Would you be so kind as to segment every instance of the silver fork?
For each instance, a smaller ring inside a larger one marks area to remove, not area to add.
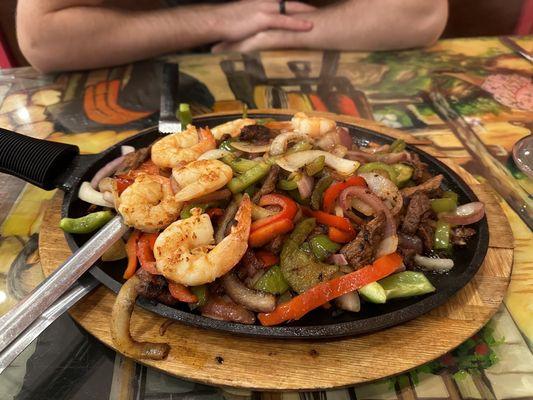
[[[178,64],[166,63],[163,66],[161,85],[161,98],[159,124],[159,131],[164,134],[176,133],[181,131],[181,123],[176,116],[177,105],[179,84],[179,68]]]

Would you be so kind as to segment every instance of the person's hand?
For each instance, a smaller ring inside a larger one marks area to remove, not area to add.
[[[239,41],[229,42],[221,42],[214,45],[211,49],[211,53],[230,52],[249,52],[254,51],[267,50],[276,46],[273,42],[273,31],[263,31],[255,34],[251,36]]]
[[[223,42],[239,42],[251,37],[258,33],[271,29],[278,29],[292,31],[307,31],[311,30],[313,26],[312,22],[297,17],[296,14],[314,11],[315,7],[296,1],[286,1],[285,6],[286,14],[279,14],[279,0],[240,0],[242,1],[233,2],[223,6],[219,10],[220,14],[217,18],[217,23],[223,24],[222,28],[223,36]]]

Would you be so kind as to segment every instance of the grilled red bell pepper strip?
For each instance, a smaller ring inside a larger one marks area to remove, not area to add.
[[[335,203],[341,192],[345,189],[350,186],[366,186],[366,181],[362,177],[356,176],[352,176],[345,181],[337,183],[332,185],[327,189],[325,191],[323,195],[323,210],[328,213],[332,213],[334,209]]]
[[[123,274],[123,279],[128,279],[132,277],[135,273],[137,268],[137,243],[140,236],[141,232],[135,229],[131,234],[126,244],[126,251],[128,262],[127,267]]]
[[[267,225],[262,226],[250,233],[249,240],[249,245],[252,247],[260,247],[266,244],[276,237],[282,234],[286,233],[290,231],[295,227],[291,219],[285,218],[280,220],[275,221]]]
[[[329,228],[328,226],[328,238],[337,243],[348,243],[353,240],[356,236],[355,232],[354,231],[350,232],[344,231],[339,229],[335,227],[330,226]]]
[[[134,182],[134,178],[129,178],[125,175],[123,175],[115,177],[115,181],[117,186],[118,195],[120,196],[125,189],[130,186]]]
[[[344,217],[341,217],[334,215],[321,211],[315,211],[310,209],[306,207],[302,207],[303,215],[315,218],[319,223],[332,227],[335,227],[343,231],[348,232],[354,232],[354,229],[349,219]]]
[[[264,250],[261,250],[256,252],[256,257],[264,264],[265,268],[267,268],[277,264],[279,264],[279,257],[276,255],[268,251]]]
[[[158,233],[143,233],[140,237],[137,243],[137,256],[143,269],[151,274],[158,275],[159,273],[155,266],[155,258],[153,252],[154,245],[156,238],[157,240]]]
[[[292,220],[298,211],[298,207],[295,201],[285,196],[277,194],[268,194],[261,197],[259,201],[259,206],[281,206],[281,211],[276,214],[272,216],[260,219],[252,223],[251,228],[251,232],[253,232],[261,227],[268,225],[276,221],[284,219]]]
[[[303,293],[282,304],[278,305],[274,311],[269,313],[259,313],[258,318],[262,325],[267,326],[277,325],[290,320],[297,320],[312,310],[336,298],[360,288],[368,284],[379,280],[395,272],[400,266],[402,262],[402,258],[396,253],[392,253],[376,260],[372,265],[368,265],[356,271],[317,285],[309,289]]]
[[[194,294],[193,294],[189,288],[179,283],[168,281],[168,286],[171,296],[176,299],[183,302],[190,303],[198,303],[198,297]]]

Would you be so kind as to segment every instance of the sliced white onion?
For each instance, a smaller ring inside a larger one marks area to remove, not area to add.
[[[100,169],[93,177],[90,182],[91,186],[95,189],[97,188],[99,183],[102,179],[111,175],[116,171],[124,159],[124,156],[121,156],[109,162]]]
[[[356,171],[360,164],[359,162],[345,159],[332,155],[331,153],[320,150],[308,150],[290,154],[277,158],[275,161],[280,167],[289,172],[294,172],[301,168],[318,157],[323,155],[325,158],[325,164],[329,167],[334,169],[342,175],[351,175]]]
[[[414,256],[414,260],[417,265],[427,270],[439,272],[446,272],[452,269],[454,265],[454,261],[451,259],[432,258],[423,256],[417,254]]]
[[[356,210],[366,216],[370,216],[375,214],[375,210],[366,203],[359,199],[354,198],[351,202],[351,206]]]
[[[303,173],[300,178],[300,179],[297,180],[297,187],[300,195],[302,199],[306,199],[310,197],[312,193],[314,185],[314,181],[312,177],[309,176],[305,173]]]
[[[337,204],[334,208],[334,213],[335,215],[340,217],[344,217],[344,213],[343,208],[338,205]]]
[[[198,160],[208,160],[219,159],[227,155],[231,155],[232,153],[226,150],[222,149],[211,149],[213,150],[209,150],[204,153],[199,157],[198,156]]]
[[[335,299],[335,302],[338,307],[344,310],[352,312],[359,312],[361,307],[360,300],[357,291],[353,291],[345,294]]]
[[[135,151],[135,148],[132,146],[123,145],[122,147],[121,145],[121,154],[124,155],[131,153]]]
[[[270,144],[258,145],[247,142],[231,142],[231,146],[238,150],[248,153],[263,153],[269,151],[271,145]]]
[[[337,254],[332,254],[327,261],[333,264],[342,266],[347,265],[348,265],[348,262],[344,254],[340,253],[335,253]]]
[[[278,135],[272,142],[270,146],[270,150],[269,151],[271,155],[279,155],[283,154],[286,150],[289,142],[296,141],[302,141],[300,140],[310,141],[309,136],[305,134],[297,132],[286,132]]]
[[[113,208],[113,204],[105,200],[102,193],[97,191],[93,188],[89,182],[86,181],[81,184],[78,194],[79,199],[84,201],[88,203],[100,206]]]
[[[484,217],[485,211],[484,204],[481,202],[472,202],[457,207],[454,213],[440,213],[439,218],[451,224],[458,225],[467,225],[472,224],[479,221]]]
[[[393,182],[379,174],[370,172],[368,173],[362,173],[358,175],[363,177],[367,183],[370,190],[382,200],[389,209],[393,215],[396,215],[401,209],[403,205],[403,198],[397,186]]]

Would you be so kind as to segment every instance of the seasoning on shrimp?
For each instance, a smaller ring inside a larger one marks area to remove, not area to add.
[[[154,246],[154,254],[156,261],[156,269],[168,280],[188,286],[196,286],[212,282],[230,271],[242,258],[248,247],[248,241],[251,223],[251,202],[248,195],[244,195],[235,218],[237,224],[231,228],[230,234],[225,237],[221,242],[215,245],[213,226],[208,215],[203,213],[198,209],[192,209],[192,216],[186,219],[176,221],[166,228],[158,237]]]
[[[179,188],[175,196],[176,201],[189,201],[211,193],[225,186],[233,178],[233,172],[231,167],[221,161],[215,160],[198,160],[190,163],[180,168],[173,169],[172,174]]]
[[[151,151],[151,156],[153,163],[162,168],[172,168],[181,166],[196,160],[205,152],[216,148],[216,141],[208,127],[197,130],[193,125],[188,125],[186,130],[179,133],[175,133],[164,137],[153,144]]]
[[[123,191],[119,198],[118,211],[123,216],[125,224],[146,232],[154,232],[167,226],[178,218],[183,204],[174,198],[169,178],[154,175],[142,174],[135,179],[134,183]]]

